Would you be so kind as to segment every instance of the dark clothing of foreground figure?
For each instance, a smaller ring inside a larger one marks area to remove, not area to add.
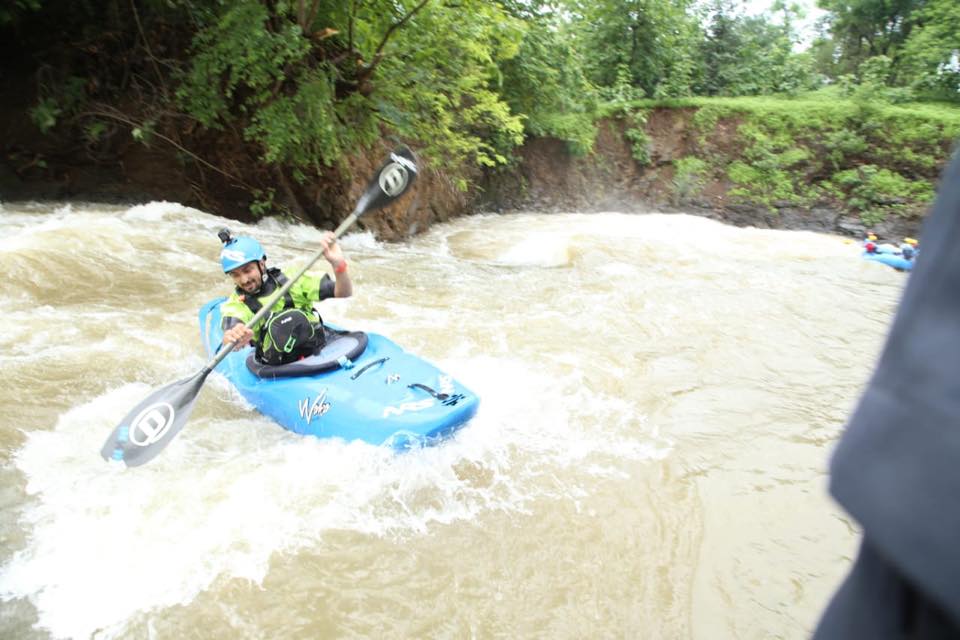
[[[818,640],[960,638],[960,248],[960,151],[945,171],[932,213],[924,225],[922,240],[923,251],[909,280],[877,368],[831,459],[831,495],[863,526],[863,539],[857,560],[824,613],[814,637]]]

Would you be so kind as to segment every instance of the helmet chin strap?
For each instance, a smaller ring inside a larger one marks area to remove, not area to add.
[[[259,288],[253,294],[258,294],[263,289],[269,274],[265,268],[265,260],[258,260],[257,263],[258,269],[261,279],[261,284]]]

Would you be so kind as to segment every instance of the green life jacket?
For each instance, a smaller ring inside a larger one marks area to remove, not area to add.
[[[296,359],[284,357],[292,352],[289,344],[273,344],[275,337],[275,320],[281,317],[284,322],[292,319],[288,312],[296,313],[301,318],[298,322],[300,337],[295,356],[307,355],[315,349],[323,346],[323,330],[315,330],[322,325],[322,318],[316,310],[312,309],[317,321],[312,321],[306,313],[296,308],[293,297],[289,290],[284,295],[283,307],[280,311],[275,308],[268,313],[260,325],[263,329],[255,343],[255,353],[258,361],[270,364],[281,364]],[[243,303],[256,315],[263,307],[262,299],[267,299],[290,281],[279,268],[268,268],[265,274],[260,296],[247,295],[238,287],[238,293],[243,294]],[[305,331],[309,332],[309,336],[301,334]],[[286,333],[283,342],[287,342]]]
[[[225,311],[222,326],[224,331],[238,322],[249,323],[253,316],[260,311],[265,303],[269,303],[277,291],[290,280],[276,267],[265,270],[262,288],[257,294],[249,294],[237,287],[234,294],[224,307],[231,307],[230,311]],[[289,290],[284,295],[282,301],[274,301],[272,311],[257,324],[249,326],[254,333],[254,343],[259,348],[268,346],[269,338],[263,330],[275,315],[293,309],[298,309],[311,316],[315,315],[318,324],[322,324],[322,319],[312,305],[311,300],[314,289],[318,292],[315,299],[320,298],[323,281],[310,276],[304,276]]]

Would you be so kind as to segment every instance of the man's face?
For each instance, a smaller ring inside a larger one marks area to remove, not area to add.
[[[247,293],[256,293],[262,287],[262,280],[260,264],[256,261],[252,261],[228,272],[236,286]]]

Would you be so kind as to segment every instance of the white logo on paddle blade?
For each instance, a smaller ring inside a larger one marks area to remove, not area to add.
[[[406,187],[409,180],[407,169],[399,163],[395,161],[385,167],[381,172],[379,176],[379,186],[387,196],[394,197],[402,193]],[[394,156],[394,161],[398,158]]]
[[[390,154],[390,159],[397,163],[402,165],[415,174],[417,172],[417,168],[414,162],[403,156],[393,153]]]
[[[143,447],[153,444],[162,438],[173,424],[175,416],[175,409],[168,403],[156,403],[144,409],[132,422],[129,433],[130,442],[138,446]]]

